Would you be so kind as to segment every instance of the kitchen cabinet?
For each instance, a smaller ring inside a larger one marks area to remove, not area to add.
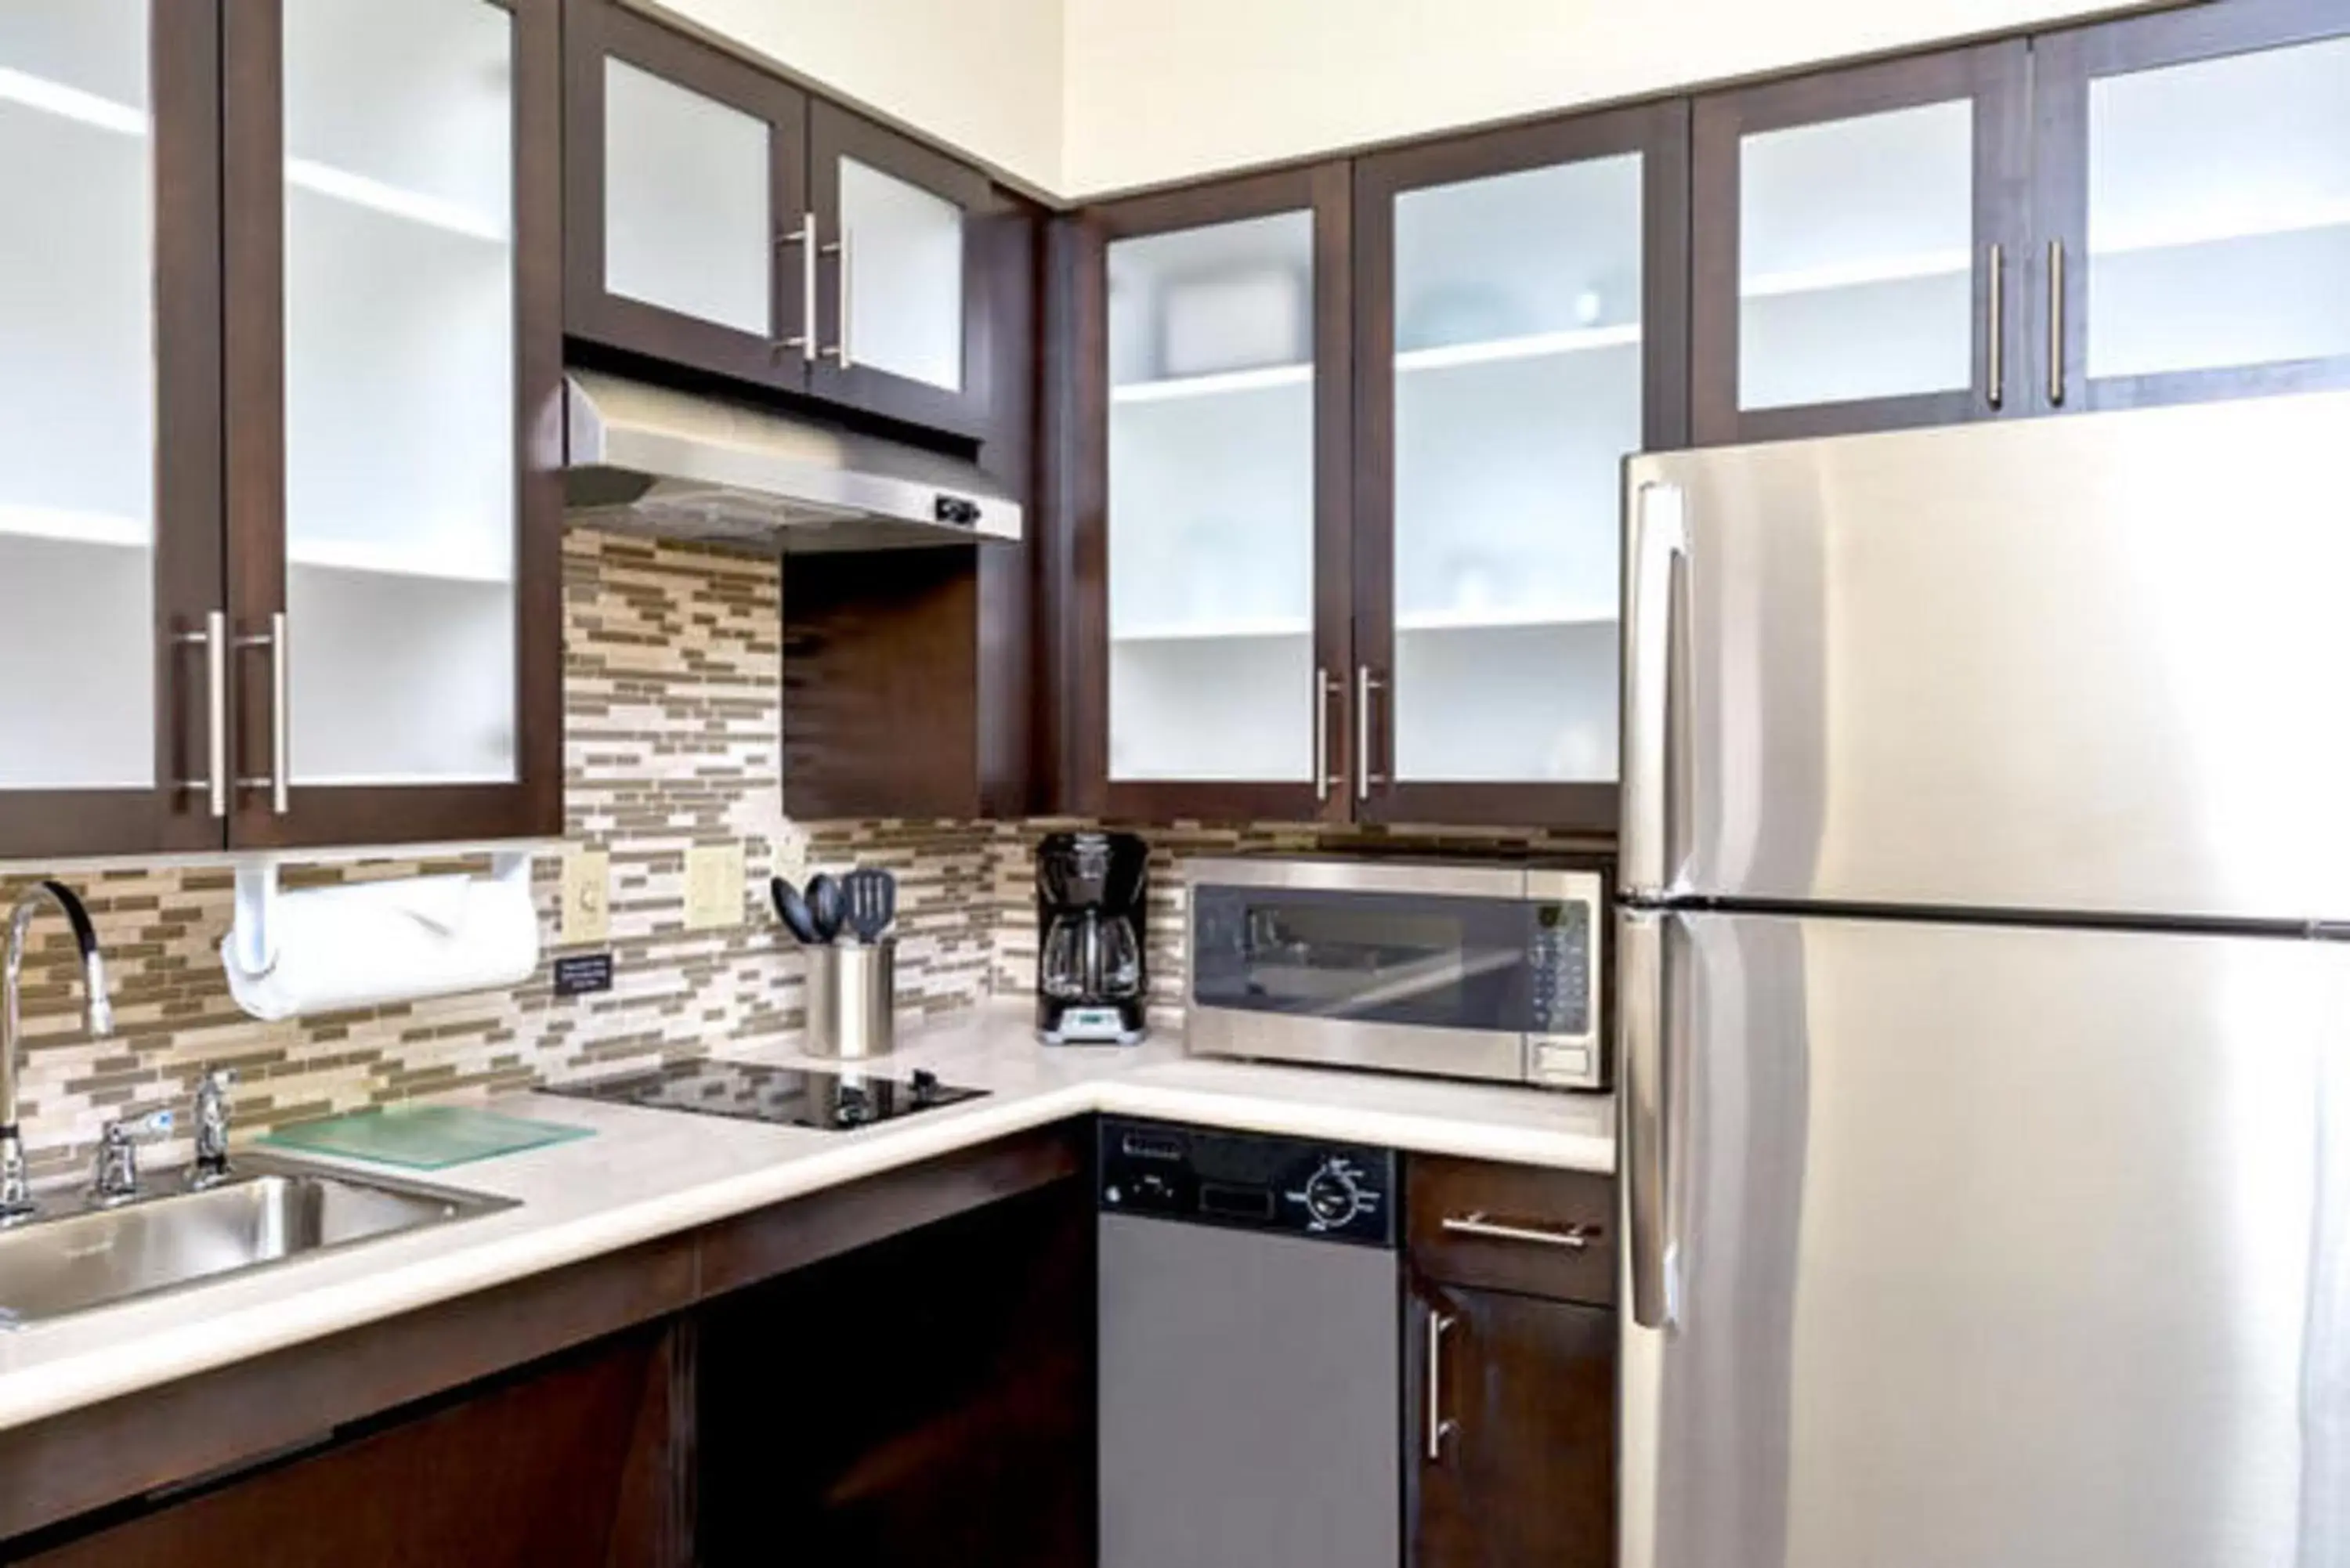
[[[1068,506],[1076,524],[1061,608],[1070,629],[1074,752],[1085,804],[1115,816],[1347,819],[1347,681],[1353,647],[1349,183],[1345,164],[1328,164],[1118,203],[1083,214],[1065,239],[1062,275],[1069,288],[1067,389],[1076,413],[1062,433]]]
[[[1687,108],[1665,103],[1412,148],[1363,159],[1355,169],[1355,533],[1353,556],[1353,809],[1357,820],[1546,825],[1611,832],[1616,820],[1620,465],[1625,455],[1687,441]]]
[[[2306,389],[2350,383],[2350,14],[2314,0],[2233,0],[2096,26],[2034,40],[2037,217],[2043,253],[2070,260],[2058,273],[2048,396],[2066,408],[2098,409]]]
[[[8,490],[0,499],[0,639],[19,675],[0,711],[0,857],[506,837],[559,830],[559,457],[538,439],[560,376],[556,0],[216,0],[16,6],[0,31],[0,134],[24,210],[53,209],[52,244],[20,249],[0,313],[15,345]]]
[[[1615,1406],[1617,1319],[1608,1310],[1421,1281],[1413,1286],[1408,1331],[1415,1345],[1409,1385],[1417,1416],[1408,1490],[1409,1568],[1513,1568],[1535,1562],[1561,1568],[1609,1568],[1615,1558]]]
[[[977,441],[987,434],[998,364],[985,229],[1018,211],[982,173],[608,0],[576,0],[567,8],[567,331],[585,343],[774,389],[811,394],[852,410]]]
[[[1617,1342],[1613,1183],[1606,1177],[1439,1157],[1414,1157],[1407,1169],[1406,1251],[1409,1306],[1405,1335],[1408,1552],[1409,1568],[1508,1568],[1536,1562],[1569,1568],[1608,1568],[1615,1561]]]
[[[1699,97],[1692,119],[1691,402],[1694,440],[1709,444],[1946,423],[2033,410],[2023,352],[2026,292],[2038,273],[2030,250],[2030,57],[2024,40],[2015,40],[1797,77]]]
[[[1525,824],[1609,831],[1615,825],[1618,465],[1627,452],[1685,440],[1686,112],[1666,103],[1106,205],[1066,229],[1067,514],[1075,523],[1061,596],[1068,737],[1059,753],[1079,807],[1121,817]]]

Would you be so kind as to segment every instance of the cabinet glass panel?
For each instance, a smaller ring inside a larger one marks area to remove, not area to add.
[[[962,208],[926,190],[852,159],[842,158],[838,168],[839,223],[849,248],[851,272],[847,338],[855,362],[870,369],[958,392],[962,387],[964,254]]]
[[[1113,243],[1108,251],[1109,775],[1116,780],[1307,781],[1313,776],[1315,462],[1312,215],[1305,211]]]
[[[1757,410],[1966,389],[1972,379],[1973,104],[1960,99],[1748,135],[1740,142],[1739,399],[1742,409]]]
[[[155,786],[154,462],[157,394],[147,0],[8,0],[0,5],[0,202],[10,214],[0,254],[0,789],[147,789]]]
[[[1394,766],[1400,781],[1610,781],[1616,777],[1619,463],[1641,441],[1641,159],[1631,154],[1404,192],[1395,211],[1395,532]]]
[[[517,495],[515,367],[511,16],[487,0],[285,0],[286,534],[293,778],[302,784],[507,782],[515,769],[515,571]]]
[[[616,58],[605,61],[605,288],[608,292],[764,337],[772,337],[775,225],[771,212],[771,133],[767,122]]]
[[[2088,373],[2094,377],[2127,376],[2350,355],[2350,39],[2334,39],[2095,79],[2088,86]]]

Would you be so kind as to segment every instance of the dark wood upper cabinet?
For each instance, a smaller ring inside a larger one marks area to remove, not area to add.
[[[1617,1319],[1610,1310],[1420,1281],[1414,1284],[1406,1350],[1412,1417],[1407,1427],[1408,1568],[1516,1568],[1534,1563],[1555,1568],[1610,1568],[1616,1560],[1615,1429]]]
[[[561,831],[559,0],[226,0],[223,51],[229,759],[234,779],[229,846],[264,848],[522,836]]]
[[[152,5],[105,12],[106,26],[86,26],[78,7],[46,7],[13,21],[0,45],[0,67],[23,84],[0,109],[0,167],[8,170],[17,221],[39,243],[15,248],[0,298],[0,337],[11,346],[0,450],[0,660],[10,673],[0,697],[0,857],[202,850],[222,843],[223,825],[210,814],[205,651],[193,643],[222,607],[218,7],[193,0],[155,0]]]
[[[2033,410],[2024,347],[2030,263],[2030,57],[2025,41],[2013,40],[1759,84],[1698,98],[1692,114],[1691,402],[1694,441],[1711,444],[1946,423]]]
[[[1688,109],[1677,101],[1426,145],[1364,159],[1355,169],[1355,487],[1353,722],[1367,728],[1354,764],[1354,812],[1358,820],[1542,825],[1605,832],[1616,826],[1619,495],[1624,456],[1687,441]]]
[[[1055,285],[1067,290],[1060,367],[1060,509],[1072,527],[1058,610],[1064,618],[1077,808],[1120,816],[1345,820],[1348,811],[1347,708],[1352,646],[1351,286],[1348,171],[1338,162],[1097,207],[1069,222],[1059,243]]]
[[[560,369],[558,0],[193,0],[150,7],[139,30],[84,23],[78,7],[10,31],[0,65],[42,89],[14,95],[0,121],[9,167],[46,170],[57,202],[35,286],[8,293],[56,363],[28,375],[5,430],[14,493],[0,493],[0,643],[27,677],[0,708],[0,858],[509,837],[560,831],[559,452],[552,443]]]
[[[2329,0],[2229,0],[2056,34],[2034,41],[2036,190],[2041,265],[2063,257],[2046,397],[2062,408],[2103,409],[2350,385],[2350,10]]]
[[[996,392],[987,245],[976,231],[1014,206],[977,171],[608,0],[571,0],[567,34],[567,329],[576,339],[754,386],[813,394],[848,409],[978,441],[988,436]]]

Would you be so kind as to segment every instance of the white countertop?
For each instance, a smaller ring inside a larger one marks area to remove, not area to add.
[[[424,1175],[425,1182],[519,1199],[520,1207],[0,1335],[0,1429],[19,1425],[1053,1122],[1097,1111],[1605,1173],[1615,1168],[1615,1116],[1607,1096],[1191,1058],[1172,1038],[1133,1048],[1046,1048],[1034,1042],[1029,1007],[1002,1003],[907,1033],[894,1054],[865,1065],[879,1076],[901,1077],[928,1066],[948,1084],[988,1090],[988,1096],[850,1133],[834,1133],[524,1094],[489,1102],[514,1114],[594,1128],[597,1136]],[[722,1053],[741,1059],[837,1070],[842,1064],[764,1050]]]

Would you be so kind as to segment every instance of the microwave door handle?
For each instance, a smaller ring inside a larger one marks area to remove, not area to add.
[[[1672,835],[1672,673],[1688,548],[1685,492],[1662,481],[1636,482],[1628,499],[1633,535],[1627,566],[1623,711],[1621,884],[1627,897],[1638,899],[1660,896],[1666,890]]]
[[[1618,1042],[1624,1074],[1620,1104],[1626,1220],[1634,1321],[1642,1328],[1670,1329],[1679,1320],[1679,1240],[1672,1216],[1674,1096],[1683,1077],[1670,997],[1669,913],[1627,909],[1619,912],[1617,935]]]

